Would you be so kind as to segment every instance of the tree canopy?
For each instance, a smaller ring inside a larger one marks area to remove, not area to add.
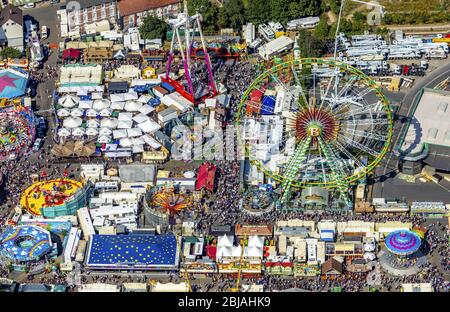
[[[19,51],[19,50],[12,47],[6,47],[0,51],[0,55],[2,59],[13,58],[18,58],[22,57],[22,52]]]
[[[154,16],[150,15],[144,19],[143,24],[139,27],[139,31],[142,38],[145,39],[155,39],[160,38],[165,39],[165,36],[168,29],[168,24],[164,21]]]

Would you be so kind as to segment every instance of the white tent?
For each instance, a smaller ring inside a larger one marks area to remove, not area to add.
[[[104,117],[108,117],[112,115],[112,110],[108,108],[103,108],[105,109],[102,109],[99,113],[100,116]]]
[[[140,111],[138,110],[142,108],[142,103],[136,101],[130,100],[131,101],[127,101],[124,108],[125,108],[126,111],[131,112],[135,112]]]
[[[92,120],[88,120],[87,123],[87,127],[90,128],[99,128],[100,124],[98,120],[94,119],[90,119]]]
[[[244,255],[248,257],[261,258],[263,257],[263,247],[258,247],[254,246],[252,247],[246,247],[244,251]]]
[[[125,101],[125,97],[124,94],[111,94],[110,98],[112,102],[123,102]]]
[[[63,121],[63,126],[67,128],[75,128],[79,127],[82,123],[82,119],[78,117],[69,117]]]
[[[81,136],[85,135],[85,130],[82,128],[79,127],[72,130],[72,135],[75,136]]]
[[[145,142],[147,144],[154,149],[158,149],[162,146],[157,140],[152,137],[148,135],[144,135],[141,137]]]
[[[91,95],[91,97],[93,100],[102,99],[103,97],[103,93],[99,92],[93,92]]]
[[[133,146],[138,145],[143,145],[145,144],[145,140],[141,137],[134,137],[133,139],[132,137],[132,142]]]
[[[85,112],[81,109],[79,108],[75,108],[71,110],[70,115],[73,117],[81,117],[83,116],[83,112]]]
[[[253,247],[262,248],[264,245],[264,239],[265,238],[254,235],[249,237],[248,244],[249,247]]]
[[[122,94],[124,95],[124,99],[127,100],[137,100],[139,97],[137,93],[138,92],[130,91],[127,93]]]
[[[111,137],[106,135],[102,135],[98,137],[97,142],[103,144],[109,143],[111,141]]]
[[[133,119],[135,122],[140,124],[141,123],[145,122],[145,121],[149,120],[149,116],[148,118],[145,114],[140,113],[133,117]]]
[[[59,104],[64,107],[69,108],[75,107],[79,102],[80,100],[80,98],[76,96],[70,95],[65,95],[58,100],[58,104]]]
[[[66,128],[63,127],[63,128],[58,129],[58,133],[57,131],[58,136],[62,137],[66,137],[70,136],[71,132]]]
[[[218,246],[232,247],[233,245],[233,238],[231,236],[223,235],[218,237],[218,241],[217,246],[220,247]]]
[[[57,111],[58,118],[59,117],[66,117],[70,116],[70,111],[68,109],[64,108],[63,108]]]
[[[155,132],[160,129],[161,129],[161,126],[157,123],[154,121],[149,119],[143,123],[141,123],[137,125],[143,132],[147,133],[151,133]]]
[[[230,257],[232,256],[233,248],[234,247],[218,246],[217,248],[216,257],[219,261],[222,257]]]
[[[128,121],[122,120],[124,121],[119,121],[118,124],[117,128],[120,129],[127,129],[132,128],[133,121]]]
[[[87,134],[85,135],[92,136],[97,136],[98,134],[98,130],[94,128],[87,128],[85,133]]]
[[[88,100],[86,101],[81,101],[80,100],[79,105],[78,107],[82,109],[88,109],[92,108],[93,104],[93,101]]]
[[[130,128],[132,129],[127,129],[128,138],[129,137],[137,137],[142,135],[142,132],[140,128]]]
[[[111,129],[107,128],[100,128],[99,135],[102,136],[111,136],[113,132]]]
[[[111,107],[111,109],[116,110],[122,110],[124,109],[125,103],[124,101],[114,101],[116,102],[112,102]]]
[[[144,95],[144,94],[140,96],[138,100],[140,102],[144,104],[148,103],[153,97],[149,95]]]
[[[132,153],[140,153],[144,152],[144,148],[143,145],[133,145],[132,149]]]
[[[109,108],[111,106],[111,102],[110,101],[106,99],[101,99],[103,100],[95,100],[92,108],[98,111],[100,111],[105,108]]]
[[[242,253],[242,246],[238,245],[239,246],[233,246],[232,249],[232,257],[239,258],[237,257],[241,257]]]
[[[131,147],[132,145],[132,140],[129,138],[124,138],[120,140],[120,146],[125,147]]]
[[[152,107],[148,105],[143,105],[139,110],[140,113],[147,115],[156,110]]]
[[[118,120],[113,118],[106,118],[101,120],[101,127],[104,128],[102,127],[113,129],[117,128],[118,124]]]
[[[364,244],[364,251],[369,252],[373,252],[375,249],[375,245],[371,243],[368,243]]]
[[[123,112],[118,114],[118,120],[121,121],[132,121],[133,115],[132,113],[123,113]]]
[[[115,139],[119,139],[127,137],[127,130],[121,129],[123,130],[114,130],[113,133],[113,138]]]
[[[98,113],[97,112],[96,110],[92,109],[88,109],[86,112],[86,116],[89,117],[96,117]]]

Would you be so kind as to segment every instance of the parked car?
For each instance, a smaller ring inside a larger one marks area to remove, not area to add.
[[[61,1],[58,0],[52,0],[50,1],[51,5],[53,5],[57,4]]]
[[[43,142],[43,139],[41,138],[37,138],[34,143],[32,149],[33,152],[37,152],[40,148]]]
[[[41,31],[41,35],[42,39],[47,39],[48,33],[48,31],[47,26],[43,25],[42,24]]]
[[[25,10],[26,9],[35,8],[35,3],[31,2],[27,3],[24,5]]]

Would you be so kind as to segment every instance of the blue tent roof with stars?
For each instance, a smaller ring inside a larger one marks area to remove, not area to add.
[[[178,265],[178,255],[177,240],[174,235],[153,235],[143,234],[133,235],[93,235],[90,240],[86,265],[91,268],[108,268],[115,269],[119,268],[160,269],[166,269]]]

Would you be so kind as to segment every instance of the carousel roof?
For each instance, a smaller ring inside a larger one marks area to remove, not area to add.
[[[413,253],[417,251],[421,245],[421,239],[419,235],[414,232],[405,230],[399,230],[390,233],[386,238],[385,241],[386,248],[391,252],[398,255],[408,255]]]

